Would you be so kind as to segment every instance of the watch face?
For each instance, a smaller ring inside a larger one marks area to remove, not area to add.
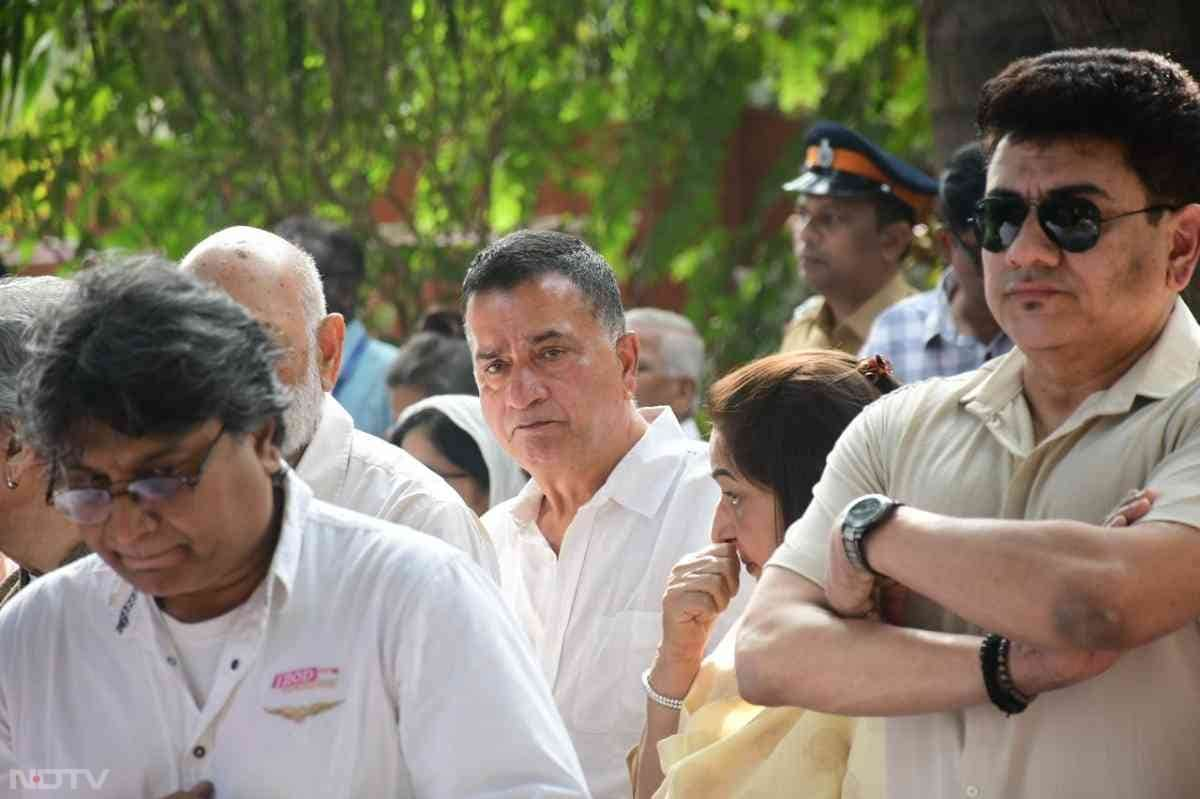
[[[847,511],[845,521],[848,525],[855,527],[861,527],[870,523],[885,508],[891,503],[888,499],[879,495],[869,495],[858,499]]]

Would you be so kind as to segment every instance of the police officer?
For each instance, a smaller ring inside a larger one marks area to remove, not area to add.
[[[807,134],[804,172],[782,188],[800,195],[789,225],[800,274],[816,294],[797,308],[784,333],[782,351],[810,348],[833,348],[857,355],[877,315],[887,307],[915,293],[898,271],[913,238],[913,225],[927,214],[937,194],[937,183],[919,170],[887,153],[862,136],[835,122],[818,122]]]

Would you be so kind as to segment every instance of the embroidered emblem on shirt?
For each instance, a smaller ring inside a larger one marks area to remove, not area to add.
[[[120,610],[117,624],[115,629],[118,634],[122,634],[128,626],[130,621],[130,614],[138,596],[138,591],[132,591]]]
[[[331,688],[336,686],[340,670],[336,667],[306,667],[276,674],[272,679],[271,688],[278,691],[289,692],[319,688]]]
[[[268,707],[263,709],[268,713],[279,716],[297,723],[301,723],[310,717],[327,711],[341,704],[344,700],[318,702],[306,705],[294,706]]]

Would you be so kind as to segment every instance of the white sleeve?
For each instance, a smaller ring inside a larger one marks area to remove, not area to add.
[[[417,796],[426,799],[552,799],[589,796],[581,766],[548,688],[522,633],[493,584],[481,571],[455,555],[433,566],[433,571],[400,603],[392,634],[384,634],[398,700],[398,723],[404,758]]]

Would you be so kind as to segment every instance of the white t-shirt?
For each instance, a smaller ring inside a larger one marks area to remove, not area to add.
[[[226,646],[226,641],[234,631],[241,618],[245,616],[248,608],[262,599],[253,595],[248,602],[216,618],[200,622],[186,623],[177,620],[155,605],[151,609],[152,616],[156,617],[156,621],[165,625],[170,638],[175,645],[176,658],[198,709],[203,709],[217,676],[222,655]],[[265,591],[264,582],[255,592]]]

